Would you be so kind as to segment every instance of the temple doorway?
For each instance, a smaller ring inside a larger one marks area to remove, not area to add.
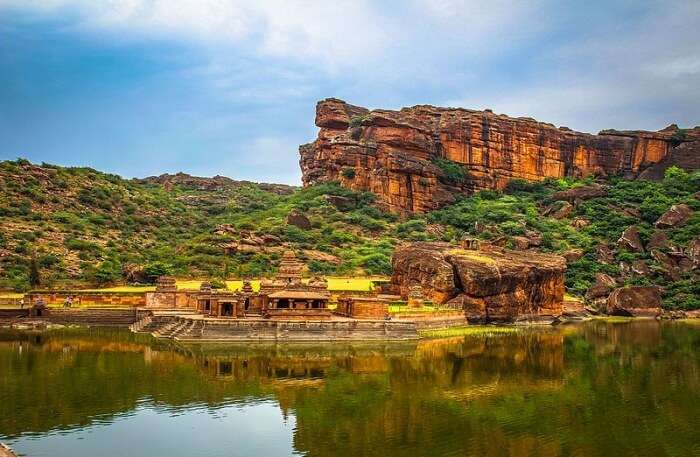
[[[233,316],[233,304],[231,303],[223,303],[222,306],[221,315],[224,316]]]
[[[277,303],[277,308],[282,309],[286,309],[290,308],[290,304],[288,299],[280,299]]]

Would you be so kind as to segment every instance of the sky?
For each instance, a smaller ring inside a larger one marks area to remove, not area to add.
[[[392,109],[419,104],[485,109],[514,116],[525,116],[591,133],[605,128],[658,130],[672,123],[688,128],[700,123],[700,0],[519,1],[482,0],[317,0],[0,0],[0,160],[19,158],[68,166],[88,166],[130,178],[182,171],[199,176],[221,175],[260,182],[299,184],[298,145],[313,141],[318,129],[314,126],[315,102],[334,96],[363,107]]]

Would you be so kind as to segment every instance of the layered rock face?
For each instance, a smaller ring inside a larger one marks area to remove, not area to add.
[[[683,130],[673,125],[659,132],[606,130],[597,135],[581,133],[528,118],[514,118],[492,112],[421,105],[395,111],[383,110],[369,110],[332,98],[317,103],[316,124],[320,129],[317,139],[312,143],[300,146],[302,177],[304,185],[327,181],[339,181],[343,186],[356,190],[366,190],[375,193],[385,208],[395,213],[426,212],[453,201],[457,195],[483,189],[503,189],[510,179],[541,180],[547,177],[602,175],[622,173],[632,178],[646,171],[652,178],[673,164],[689,167],[698,162],[698,151],[700,144],[700,127]],[[459,166],[464,176],[451,176],[444,164]]]
[[[567,262],[560,256],[506,250],[493,247],[481,250],[471,250],[459,249],[447,243],[429,243],[421,242],[401,246],[396,250],[392,260],[393,271],[392,284],[401,295],[406,297],[413,286],[420,285],[425,296],[440,304],[447,303],[463,308],[471,321],[487,322],[554,318],[561,315],[564,293],[564,274]]]

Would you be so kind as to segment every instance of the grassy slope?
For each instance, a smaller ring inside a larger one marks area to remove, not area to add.
[[[608,195],[581,203],[570,217],[560,220],[540,216],[554,192],[586,183],[581,181],[558,180],[532,184],[514,181],[505,194],[486,191],[429,214],[402,221],[371,206],[372,195],[352,192],[331,184],[280,194],[253,183],[242,183],[211,190],[137,182],[83,168],[40,167],[19,161],[0,163],[0,215],[3,229],[0,236],[0,288],[28,288],[30,260],[34,252],[44,285],[95,286],[105,278],[118,281],[121,268],[130,264],[143,265],[158,261],[168,263],[179,277],[199,278],[261,276],[274,272],[282,249],[291,248],[303,255],[306,250],[319,251],[337,257],[337,262],[309,260],[313,272],[334,275],[390,274],[390,257],[396,244],[408,240],[458,240],[466,233],[485,238],[522,235],[535,231],[541,233],[543,251],[562,253],[571,249],[583,249],[585,256],[570,266],[566,281],[570,293],[580,295],[590,286],[597,271],[620,276],[619,263],[642,259],[656,272],[652,278],[629,277],[622,281],[632,284],[656,283],[667,287],[666,305],[670,307],[699,308],[696,276],[688,275],[676,283],[667,282],[649,255],[618,252],[615,264],[600,264],[594,250],[600,242],[613,246],[626,226],[636,224],[645,240],[651,235],[654,220],[674,203],[686,202],[699,211],[700,203],[692,195],[700,189],[700,175],[674,172],[662,183],[611,179]],[[221,245],[238,239],[241,230],[278,236],[280,244],[275,252],[239,253],[226,257]],[[673,242],[681,247],[700,234],[700,211],[684,227],[666,231]],[[284,224],[290,210],[299,209],[311,219],[312,229],[306,231]],[[345,196],[352,204],[351,210],[341,211],[327,201],[326,194]],[[591,224],[579,230],[571,226],[573,217],[585,217]],[[234,228],[233,232],[216,233],[216,227],[224,223]],[[642,218],[625,215],[624,208],[639,209]],[[486,231],[475,232],[475,221],[486,225]]]

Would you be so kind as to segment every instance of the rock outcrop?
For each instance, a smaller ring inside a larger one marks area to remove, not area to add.
[[[483,189],[503,189],[511,179],[540,180],[548,177],[623,174],[633,178],[656,164],[691,166],[698,161],[696,152],[700,143],[700,127],[682,130],[674,125],[658,132],[605,130],[596,135],[576,132],[529,118],[514,118],[492,112],[420,105],[395,111],[385,110],[370,110],[331,98],[317,103],[316,124],[320,129],[317,139],[312,143],[300,146],[302,177],[304,185],[327,181],[339,181],[343,186],[357,190],[367,190],[376,194],[384,208],[397,213],[426,212],[453,201],[457,195]],[[649,172],[652,177],[664,171]],[[586,189],[599,194],[601,189]]]
[[[655,317],[660,316],[662,311],[661,306],[662,301],[661,290],[655,286],[630,286],[616,289],[611,293],[607,300],[607,313],[610,315],[615,315],[637,317]]]
[[[659,218],[655,223],[655,227],[662,229],[671,228],[683,225],[692,216],[693,212],[692,208],[686,204],[681,204],[677,205],[674,205]]]
[[[425,297],[441,304],[447,303],[464,309],[470,321],[486,322],[493,321],[540,320],[552,319],[561,315],[564,292],[564,275],[566,264],[564,258],[558,256],[493,248],[478,250],[459,249],[447,243],[419,242],[398,247],[392,260],[393,269],[392,284],[403,297],[407,297],[412,287],[419,284]]]

